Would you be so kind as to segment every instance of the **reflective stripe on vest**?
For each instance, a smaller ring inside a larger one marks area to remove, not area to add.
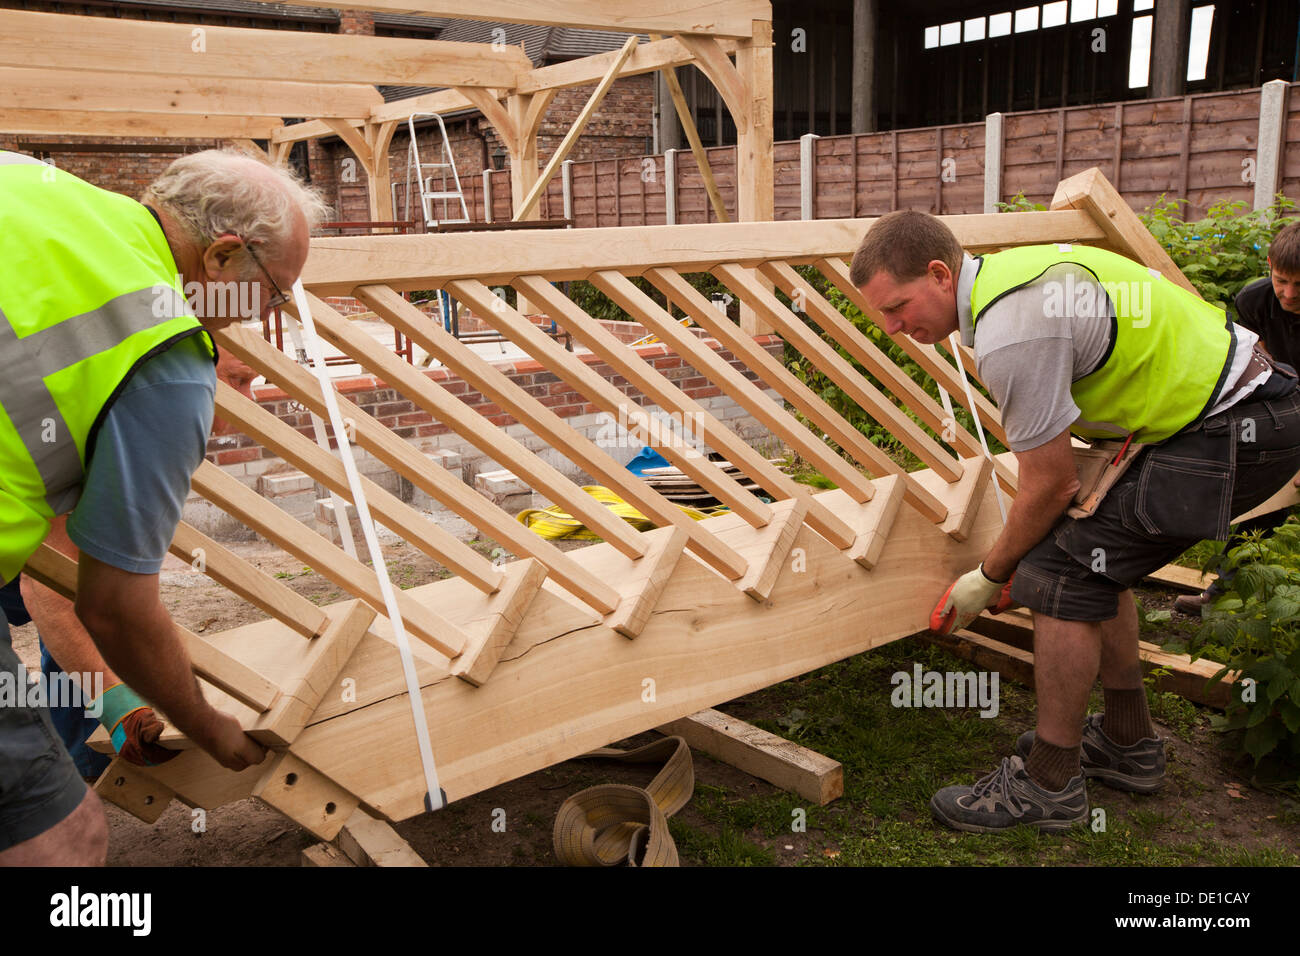
[[[1070,385],[1071,394],[1081,413],[1070,429],[1088,438],[1115,438],[1132,434],[1138,442],[1161,442],[1207,414],[1230,369],[1235,342],[1224,312],[1156,272],[1120,255],[1088,246],[1046,245],[1022,247],[984,256],[970,295],[975,326],[1000,298],[1041,278],[1048,269],[1059,264],[1073,264],[1090,272],[1108,296],[1115,312],[1108,349],[1100,366]],[[1067,300],[1076,284],[1071,280],[1042,283],[1045,310],[1052,302],[1069,311],[1074,304]]]

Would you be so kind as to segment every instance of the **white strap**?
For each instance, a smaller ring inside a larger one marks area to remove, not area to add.
[[[948,338],[949,347],[956,361],[958,372],[964,388],[967,406],[973,417],[976,432],[985,458],[992,463],[993,459],[979,415],[978,409],[971,386],[964,369],[964,364],[961,357],[960,344],[957,333],[953,331]],[[1003,494],[995,472],[992,479],[1003,527],[1007,520],[1007,512]]]
[[[426,807],[431,810],[439,809],[445,804],[438,780],[425,713],[408,637],[401,614],[397,607],[395,594],[377,538],[367,501],[364,494],[333,387],[329,379],[321,347],[300,279],[293,286],[294,301],[306,336],[307,347],[327,408],[331,425],[338,440],[338,447],[360,523],[379,583],[402,664],[427,789]]]

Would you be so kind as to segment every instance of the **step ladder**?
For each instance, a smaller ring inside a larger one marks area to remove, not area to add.
[[[415,178],[425,228],[431,230],[441,223],[466,223],[471,222],[443,119],[436,113],[413,113],[408,118],[409,144],[404,218],[409,221],[412,192],[412,178]],[[416,134],[416,121],[431,118],[437,122],[441,139],[440,162],[421,162]],[[435,210],[435,203],[441,203],[441,210]],[[434,186],[435,178],[439,179],[439,189]],[[453,208],[453,203],[460,205],[458,211]]]

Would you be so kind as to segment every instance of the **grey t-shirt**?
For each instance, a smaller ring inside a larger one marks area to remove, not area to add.
[[[189,492],[191,475],[203,459],[212,420],[216,378],[214,365],[197,335],[192,335],[141,365],[111,407],[99,431],[80,498],[67,523],[68,536],[79,549],[104,563],[132,573],[153,574],[160,570]]]
[[[1095,371],[1106,356],[1115,310],[1103,287],[1087,269],[1067,261],[1048,268],[1038,279],[1000,298],[988,308],[971,338],[970,294],[980,263],[965,255],[958,283],[957,299],[963,342],[974,347],[978,374],[998,402],[1010,449],[1019,453],[1040,446],[1069,428],[1082,414],[1070,392],[1071,383]],[[1257,336],[1242,327],[1232,328],[1237,340],[1233,365],[1220,391],[1221,397],[1243,372]],[[1215,413],[1244,398],[1248,390],[1234,394],[1232,403],[1216,403]]]

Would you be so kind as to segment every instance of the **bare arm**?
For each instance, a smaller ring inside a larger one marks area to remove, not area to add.
[[[21,590],[24,602],[39,631],[42,640],[60,669],[74,676],[85,673],[104,675],[101,687],[106,688],[120,682],[120,678],[109,668],[77,616],[72,602],[25,574],[21,580]],[[80,552],[66,535],[67,515],[56,517],[44,542],[75,561]],[[88,698],[94,694],[93,688],[83,688]]]
[[[1069,434],[1068,429],[1044,444],[1024,452],[1016,452],[1019,471],[1018,482],[1019,490],[1009,512],[1006,524],[984,561],[984,572],[990,579],[1004,581],[1010,578],[1020,560],[1048,534],[1069,505],[1079,487]]]
[[[82,554],[80,559],[76,613],[108,665],[138,694],[158,706],[181,731],[229,769],[238,771],[260,762],[266,754],[262,747],[244,733],[235,719],[218,711],[204,700],[187,654],[170,617],[159,598],[157,574],[132,574]]]

